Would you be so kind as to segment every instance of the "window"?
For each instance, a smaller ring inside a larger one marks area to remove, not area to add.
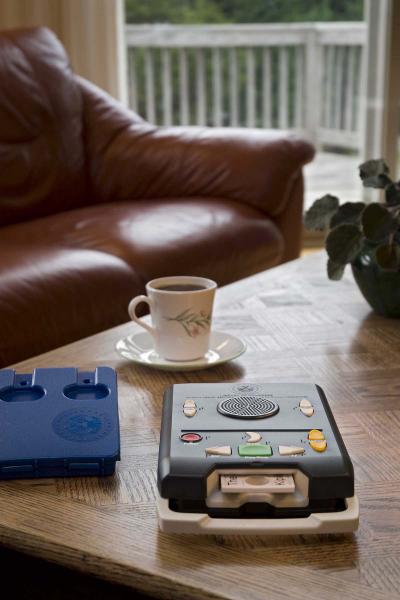
[[[144,3],[139,0],[126,0],[126,37],[128,48],[129,94],[131,107],[150,121],[163,125],[199,125],[233,127],[261,127],[295,131],[311,140],[318,149],[316,160],[305,168],[306,185],[305,204],[309,205],[318,197],[328,192],[337,195],[343,201],[359,200],[362,192],[357,170],[363,143],[362,99],[365,72],[363,68],[366,52],[367,26],[363,20],[364,0],[255,0],[251,2],[216,0],[150,0]]]

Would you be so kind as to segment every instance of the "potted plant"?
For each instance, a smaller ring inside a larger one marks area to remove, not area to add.
[[[363,186],[384,190],[385,202],[348,202],[340,205],[337,197],[328,194],[316,200],[305,214],[305,228],[313,230],[329,230],[325,242],[328,257],[327,272],[330,280],[341,280],[346,264],[350,264],[355,279],[364,297],[378,314],[390,317],[400,317],[400,182],[393,181],[389,175],[389,169],[383,159],[365,161],[359,168]]]

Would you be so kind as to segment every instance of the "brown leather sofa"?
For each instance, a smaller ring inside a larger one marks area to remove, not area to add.
[[[168,274],[190,274],[211,277],[222,285],[299,256],[303,191],[302,166],[313,157],[313,147],[294,136],[272,131],[183,127],[161,128],[149,124],[90,83],[72,74],[64,49],[53,34],[45,27],[0,33],[0,362],[3,366],[127,321],[128,299],[143,292],[146,280]]]

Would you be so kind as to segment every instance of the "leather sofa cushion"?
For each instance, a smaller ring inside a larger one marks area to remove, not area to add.
[[[132,268],[119,258],[102,252],[47,245],[43,230],[32,228],[30,236],[26,228],[19,237],[16,232],[14,242],[0,236],[0,312],[1,316],[0,365],[4,366],[50,349],[114,326],[128,319],[127,306],[130,298],[143,292],[143,286]],[[8,229],[17,232],[19,225],[3,229],[6,238]]]
[[[221,285],[278,263],[284,246],[282,236],[274,224],[255,209],[236,202],[213,199],[178,199],[171,201],[141,201],[98,205],[66,212],[3,228],[0,238],[0,312],[2,316],[2,334],[0,338],[0,364],[5,365],[128,321],[127,306],[130,299],[143,292],[146,281],[167,274],[197,274],[214,278]]]
[[[222,285],[257,272],[278,263],[284,248],[282,236],[276,226],[256,209],[237,202],[210,198],[200,199],[152,200],[97,205],[83,208],[2,229],[3,244],[12,239],[24,246],[28,241],[32,246],[47,245],[50,257],[52,253],[52,247],[84,249],[99,251],[118,257],[131,266],[144,284],[150,279],[168,274],[185,274],[202,275],[213,278]]]

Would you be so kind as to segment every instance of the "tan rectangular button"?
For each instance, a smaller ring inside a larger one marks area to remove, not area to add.
[[[305,451],[304,447],[286,446],[282,446],[284,445],[278,447],[279,455],[284,456],[301,455],[305,453]]]
[[[205,453],[206,451],[206,455],[223,456],[229,456],[232,454],[232,450],[230,446],[221,446],[219,447],[214,447],[206,448]]]

